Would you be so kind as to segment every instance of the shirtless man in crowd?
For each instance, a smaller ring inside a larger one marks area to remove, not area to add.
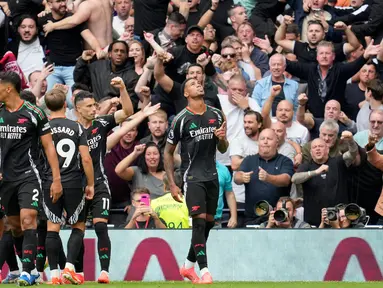
[[[113,3],[109,0],[88,0],[82,2],[78,7],[76,12],[71,16],[57,22],[50,22],[45,25],[44,28],[45,33],[47,34],[55,30],[63,30],[72,28],[86,21],[89,29],[96,38],[102,48],[107,47],[112,41],[112,23]],[[90,49],[87,44],[84,49]]]

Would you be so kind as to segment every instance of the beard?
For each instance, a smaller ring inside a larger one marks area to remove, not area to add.
[[[30,44],[34,42],[37,38],[38,35],[36,34],[29,40],[23,40],[21,36],[20,39],[20,41],[25,44]]]

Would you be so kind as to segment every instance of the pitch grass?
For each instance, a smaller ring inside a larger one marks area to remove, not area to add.
[[[363,282],[359,283],[353,282],[217,282],[211,285],[194,285],[189,282],[112,282],[106,285],[100,284],[93,282],[86,282],[83,287],[95,288],[95,287],[99,288],[103,286],[106,288],[154,288],[189,288],[206,287],[229,288],[383,288],[383,282]]]

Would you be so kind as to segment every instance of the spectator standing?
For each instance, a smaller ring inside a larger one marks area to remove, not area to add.
[[[30,73],[34,71],[39,71],[43,69],[45,58],[45,54],[42,46],[41,46],[37,27],[37,23],[35,17],[28,15],[22,15],[17,25],[17,36],[11,40],[8,44],[8,49],[13,52],[13,53],[17,59],[17,62],[22,70],[26,78],[29,78]]]
[[[366,100],[362,106],[361,106],[356,119],[358,132],[366,130],[369,128],[369,116],[373,110],[383,110],[383,84],[381,80],[377,79],[373,79],[367,83],[365,94]]]
[[[309,129],[311,135],[311,139],[319,138],[319,128],[325,120],[333,120],[338,123],[339,127],[338,135],[340,136],[343,131],[349,131],[354,134],[356,132],[356,128],[357,124],[353,120],[349,119],[345,113],[341,111],[341,106],[339,102],[335,100],[331,100],[327,102],[325,106],[324,117],[322,118],[317,118],[313,117],[311,113],[305,113],[305,108],[308,98],[304,93],[298,96],[299,102],[299,107],[297,113],[297,121]]]
[[[374,45],[370,42],[363,55],[355,61],[350,63],[334,63],[335,56],[334,45],[330,42],[323,41],[317,45],[317,58],[318,64],[312,63],[309,64],[287,61],[286,71],[308,82],[308,93],[309,97],[308,104],[308,108],[314,117],[322,117],[325,105],[329,100],[333,99],[337,100],[340,104],[344,103],[344,93],[347,81],[350,78],[361,69],[370,56],[377,55],[380,49],[380,45]]]
[[[94,96],[97,101],[106,96],[119,96],[119,90],[111,87],[110,83],[111,79],[118,76],[122,78],[124,82],[132,102],[135,110],[137,110],[139,100],[134,91],[138,78],[134,70],[135,68],[133,59],[128,57],[129,48],[125,41],[116,40],[108,47],[109,59],[98,60],[94,60],[95,52],[90,50],[85,50],[82,55],[78,60],[75,68],[73,74],[74,81],[77,83],[83,83],[89,85],[92,89]]]
[[[97,40],[89,30],[86,24],[82,24],[71,29],[55,31],[46,35],[43,44],[46,50],[49,50],[48,58],[50,63],[54,63],[54,72],[47,78],[48,86],[48,90],[53,88],[54,84],[59,83],[64,84],[70,87],[74,84],[73,74],[77,59],[82,53],[84,45],[83,44],[83,39],[96,51],[100,51],[101,48]],[[48,4],[52,12],[39,19],[39,29],[43,30],[44,25],[49,22],[56,22],[66,18],[73,14],[66,12],[67,8],[65,0],[48,0]],[[67,104],[69,108],[73,107],[71,100],[71,90],[68,90],[67,99]]]
[[[334,157],[329,157],[329,148],[323,140],[319,139],[312,140],[311,151],[312,160],[308,163],[301,164],[291,180],[296,184],[302,184],[304,203],[304,217],[305,221],[312,225],[319,226],[321,222],[320,217],[320,212],[323,207],[332,207],[340,203],[349,203],[350,199],[350,194],[348,189],[347,180],[348,168],[352,165],[358,166],[360,162],[358,148],[353,139],[352,134],[348,131],[342,132],[342,139],[348,143],[349,150],[341,156]]]
[[[270,95],[270,90],[272,86],[279,85],[282,87],[279,94],[275,96],[274,100],[272,104],[272,116],[276,116],[276,109],[279,102],[283,100],[287,100],[292,103],[295,111],[297,110],[298,106],[298,97],[297,93],[298,89],[298,83],[284,76],[286,65],[286,58],[280,54],[276,54],[270,57],[269,64],[271,75],[263,78],[257,82],[252,94],[252,98],[254,98],[257,102],[260,107],[263,107],[267,99]]]
[[[369,135],[374,135],[377,137],[376,148],[379,150],[383,150],[383,110],[374,110],[370,113],[369,120],[369,129],[367,130],[361,131],[355,134],[354,138],[356,143],[361,147],[363,148],[368,143]]]
[[[277,150],[278,142],[276,134],[270,129],[264,129],[259,136],[259,154],[248,156],[242,162],[238,172],[233,176],[237,185],[245,184],[245,225],[254,224],[257,220],[254,210],[255,205],[258,201],[265,200],[273,206],[277,204],[278,199],[283,196],[288,196],[290,192],[290,179],[294,172],[293,167],[293,162],[285,156],[278,154]]]
[[[378,77],[376,65],[372,63],[366,63],[362,68],[359,73],[359,81],[356,83],[351,83],[347,84],[345,94],[345,104],[343,109],[346,115],[352,120],[357,121],[357,115],[361,107],[366,99],[365,95],[368,82]]]
[[[164,149],[166,142],[166,134],[168,127],[168,120],[167,115],[163,110],[159,110],[154,114],[150,116],[149,117],[148,126],[150,133],[151,134],[141,139],[140,142],[142,144],[146,144],[150,142],[154,142],[158,146],[160,150],[162,155],[163,155]]]
[[[146,187],[151,191],[151,199],[156,199],[164,194],[164,187],[163,178],[165,174],[161,153],[158,146],[154,142],[150,142],[146,144],[135,145],[133,152],[126,157],[116,166],[115,171],[117,175],[126,181],[132,181],[132,186],[133,190],[142,187]],[[133,162],[137,160],[137,166],[132,166]]]
[[[125,21],[128,19],[132,5],[132,1],[130,0],[117,0],[116,2],[115,0],[114,11],[115,9],[117,15],[114,16],[112,24],[113,28],[120,36],[124,33],[125,29]]]
[[[325,120],[319,128],[319,138],[323,140],[326,144],[329,150],[329,156],[333,158],[339,155],[348,150],[344,146],[342,142],[337,136],[339,133],[339,125],[333,120]],[[302,146],[303,158],[303,162],[307,162],[311,161],[311,149],[312,141],[311,141]]]

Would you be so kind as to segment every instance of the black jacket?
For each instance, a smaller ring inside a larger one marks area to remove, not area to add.
[[[338,101],[343,106],[345,96],[344,94],[347,82],[347,80],[357,73],[367,61],[362,55],[360,58],[350,63],[341,63],[335,62],[329,71],[327,76],[326,76],[327,92],[325,100],[323,101],[319,94],[319,84],[321,80],[321,77],[318,70],[318,64],[314,63],[300,63],[287,61],[286,71],[299,78],[308,82],[308,108],[315,118],[322,118],[325,105],[328,101],[333,99]]]
[[[137,110],[137,106],[139,101],[138,96],[135,94],[134,89],[137,83],[138,79],[135,69],[133,58],[128,58],[126,65],[115,72],[112,72],[111,61],[109,60],[98,60],[89,64],[80,57],[76,64],[73,77],[76,83],[82,83],[88,85],[91,89],[97,101],[107,96],[115,97],[119,97],[119,90],[110,85],[111,79],[115,77],[121,77],[124,82],[131,99],[134,109]]]
[[[380,42],[383,37],[383,1],[381,0],[374,0],[373,4],[371,6],[371,12],[368,19],[368,23],[360,25],[354,25],[352,26],[352,30],[360,40],[362,38],[365,36],[373,36],[375,40],[375,43],[380,43]]]

